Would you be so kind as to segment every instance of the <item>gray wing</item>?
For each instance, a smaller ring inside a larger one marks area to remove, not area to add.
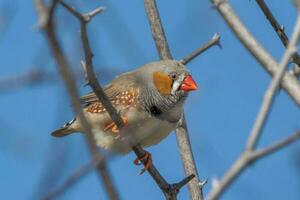
[[[136,87],[135,79],[133,78],[132,73],[124,73],[116,78],[109,84],[105,86],[104,91],[108,98],[111,100],[115,99],[115,97],[124,91],[128,90],[132,88]],[[85,95],[80,98],[81,102],[86,105],[90,105],[92,103],[97,102],[99,101],[97,97],[94,92],[91,92]]]

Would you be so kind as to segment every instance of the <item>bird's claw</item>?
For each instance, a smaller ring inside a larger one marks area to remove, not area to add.
[[[152,155],[148,152],[146,151],[144,156],[141,158],[137,158],[134,160],[134,164],[136,165],[140,165],[144,164],[144,168],[139,172],[139,175],[141,175],[152,166]]]

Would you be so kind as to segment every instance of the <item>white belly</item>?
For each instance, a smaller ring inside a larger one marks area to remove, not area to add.
[[[142,147],[146,147],[154,145],[158,143],[163,139],[176,128],[176,123],[172,123],[165,121],[160,120],[153,117],[149,117],[148,119],[134,126],[130,127],[122,133],[124,139],[117,139],[112,135],[102,131],[103,130],[94,130],[95,134],[95,138],[98,145],[108,150],[112,151],[116,153],[120,153],[124,154],[130,152],[131,150],[129,143],[133,144],[137,144],[137,143],[142,145]]]

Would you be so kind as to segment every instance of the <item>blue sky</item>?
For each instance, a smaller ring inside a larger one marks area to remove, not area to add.
[[[264,93],[271,78],[239,42],[210,3],[204,0],[198,1],[194,0],[184,1],[157,1],[172,54],[176,59],[180,59],[211,38],[216,32],[221,35],[222,49],[214,47],[187,65],[201,88],[189,96],[185,106],[190,136],[200,177],[209,181],[204,190],[205,194],[210,190],[212,177],[221,177],[243,149],[249,132],[254,121]],[[0,90],[0,125],[1,129],[0,140],[0,164],[2,168],[0,175],[0,193],[3,199],[39,199],[62,183],[73,171],[89,161],[89,154],[82,135],[77,134],[61,139],[53,138],[49,134],[52,130],[62,125],[73,116],[71,106],[62,81],[56,78],[31,85],[24,84],[19,88]],[[152,38],[142,1],[73,0],[72,4],[84,12],[88,11],[98,6],[103,6],[107,9],[89,24],[89,33],[95,57],[94,59],[96,70],[100,72],[99,78],[101,83],[105,84],[119,73],[134,69],[140,65],[159,59]],[[33,69],[42,70],[55,76],[58,75],[44,38],[36,26],[36,14],[31,2],[19,0],[0,0],[0,80],[24,74]],[[300,141],[285,149],[256,163],[241,176],[236,181],[221,198],[225,200],[236,199],[300,199],[300,176],[299,161]],[[163,199],[162,194],[147,173],[138,177],[139,168],[131,164],[135,157],[132,153],[122,157],[117,156],[110,158],[108,162],[115,183],[123,199]],[[300,129],[300,113],[298,108],[282,90],[277,96],[259,146],[263,147]],[[244,1],[232,0],[230,2],[246,25],[268,51],[279,61],[284,48],[271,27],[254,1]],[[172,134],[158,145],[147,149],[152,153],[156,166],[169,182],[179,181],[184,176],[176,142],[175,134]],[[58,9],[57,16],[59,37],[70,62],[76,72],[80,71],[79,61],[83,58],[78,31],[79,23],[63,9]],[[64,200],[89,199],[107,199],[96,173],[91,172],[58,199]],[[277,18],[285,27],[286,33],[290,36],[297,12],[290,1],[266,1]],[[83,77],[79,75],[78,84],[82,95],[90,89],[83,86]],[[188,192],[185,187],[180,193],[179,199],[188,199]]]

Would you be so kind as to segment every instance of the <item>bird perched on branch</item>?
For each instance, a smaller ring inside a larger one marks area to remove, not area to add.
[[[113,152],[124,154],[131,151],[131,145],[140,144],[143,148],[157,144],[175,129],[183,113],[183,105],[189,91],[196,90],[197,85],[184,65],[179,62],[172,60],[166,60],[147,64],[133,71],[122,74],[116,78],[109,84],[104,89],[107,96],[120,115],[124,123],[124,127],[120,131],[94,93],[90,93],[80,98],[84,104],[84,113],[92,128],[95,140],[98,146]],[[78,118],[75,118],[59,129],[54,131],[52,135],[58,137],[62,137],[75,132],[82,132],[83,130]],[[147,152],[144,158],[146,161],[144,171],[149,168],[152,162],[151,154]],[[122,138],[115,139],[121,131]],[[135,159],[135,164],[139,164],[139,159]]]

